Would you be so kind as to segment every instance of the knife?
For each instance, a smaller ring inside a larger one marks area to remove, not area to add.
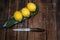
[[[30,32],[28,31],[35,32],[44,32],[46,30],[39,28],[18,28],[14,29],[11,30],[15,31],[27,31]]]

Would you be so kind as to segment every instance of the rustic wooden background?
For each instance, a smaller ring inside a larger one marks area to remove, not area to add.
[[[56,10],[56,0],[0,0],[0,40],[57,40],[57,33],[56,20],[56,12],[55,14]],[[4,29],[2,26],[6,20],[8,20],[10,16],[12,16],[15,11],[18,10],[19,10],[23,7],[25,7],[28,2],[33,2],[38,4],[39,6],[39,11],[37,15],[25,21],[25,22],[14,25],[11,29],[15,28],[19,28],[24,25],[25,27],[36,28],[41,28],[45,29],[45,32],[38,32],[40,33],[36,32],[14,32],[9,29]]]
[[[57,25],[57,32],[58,36],[57,34],[57,40],[60,40],[60,7],[59,3],[60,5],[60,0],[58,0],[57,2],[56,11],[57,9],[56,13],[56,17],[57,21],[56,19]]]

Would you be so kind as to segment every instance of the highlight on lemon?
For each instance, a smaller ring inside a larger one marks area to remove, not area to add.
[[[23,7],[21,11],[23,16],[26,17],[30,17],[30,13],[29,9],[25,7],[24,9]]]
[[[21,22],[23,18],[22,13],[20,11],[16,11],[13,16],[15,17],[13,18],[17,21]]]
[[[36,11],[36,5],[34,3],[30,2],[27,4],[27,8],[31,11]]]

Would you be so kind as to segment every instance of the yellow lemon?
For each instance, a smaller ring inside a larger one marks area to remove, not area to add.
[[[36,5],[33,3],[31,2],[27,4],[27,8],[31,11],[36,11]]]
[[[21,12],[17,11],[14,13],[14,19],[17,21],[21,22],[23,17]]]
[[[22,10],[21,11],[23,16],[26,17],[30,17],[30,10],[29,12],[28,8],[22,8]]]

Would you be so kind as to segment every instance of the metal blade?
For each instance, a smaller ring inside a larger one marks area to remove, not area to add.
[[[18,29],[13,29],[13,31],[30,31],[30,28],[16,28]]]

